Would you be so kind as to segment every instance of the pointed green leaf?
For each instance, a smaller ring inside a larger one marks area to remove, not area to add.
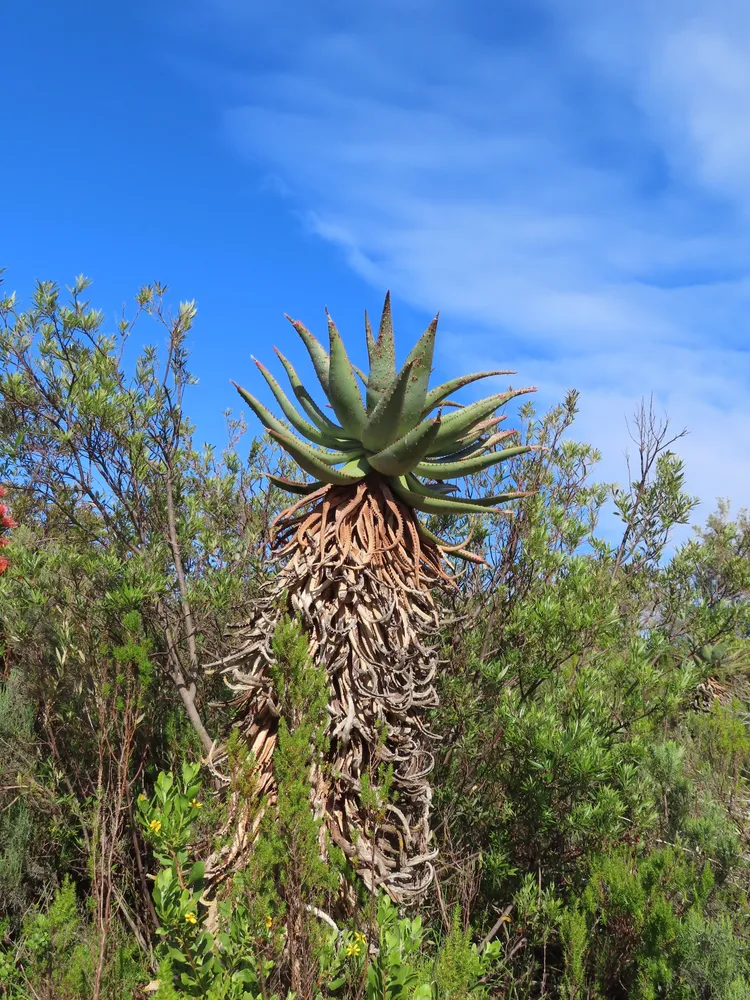
[[[364,457],[364,451],[359,443],[356,448],[345,451],[336,450],[338,451],[320,452],[321,458],[327,465],[337,465],[346,464]]]
[[[325,447],[336,447],[337,442],[332,437],[306,421],[301,417],[276,380],[272,375],[257,359],[252,358],[266,380],[284,414],[294,429],[309,440]]]
[[[431,460],[441,464],[461,460],[478,454],[482,454],[503,440],[519,433],[515,430],[509,430],[492,435],[487,438],[481,438],[477,441],[459,450],[447,455]]]
[[[243,399],[251,408],[266,429],[270,431],[274,430],[283,433],[288,433],[288,427],[281,421],[277,418],[253,396],[233,381],[230,382],[234,386]]]
[[[467,431],[462,433],[452,441],[445,441],[440,444],[431,448],[427,458],[438,461],[437,456],[443,457],[450,456],[456,451],[476,444],[488,430],[508,418],[505,414],[477,422]]]
[[[486,438],[482,437],[473,444],[437,458],[427,455],[426,460],[438,463],[450,462],[460,460],[478,454],[484,453],[491,438]]]
[[[390,292],[386,292],[377,342],[373,340],[371,329],[367,338],[370,368],[367,391],[367,407],[368,413],[373,411],[379,400],[394,380],[396,376],[396,369],[395,348],[392,324],[390,298]],[[366,333],[370,321],[366,320]]]
[[[335,413],[346,433],[359,438],[367,420],[367,416],[351,363],[348,357],[344,343],[330,316],[326,310],[329,329],[330,347],[328,397]]]
[[[285,369],[291,385],[299,404],[322,433],[335,441],[340,442],[347,440],[347,436],[343,428],[331,421],[316,403],[302,383],[292,365],[278,349],[273,348]]]
[[[468,537],[457,546],[452,545],[452,543],[434,533],[423,523],[419,520],[418,525],[419,532],[427,539],[442,548],[460,548],[464,549],[472,541],[472,535]]]
[[[449,463],[422,462],[415,467],[413,471],[418,475],[439,479],[450,479],[464,477],[478,472],[516,456],[525,454],[534,449],[533,446],[518,446],[500,451],[484,454],[460,461]]]
[[[465,549],[456,549],[448,553],[449,557],[455,557],[467,562],[489,566],[490,564],[481,556],[475,553]],[[513,514],[509,511],[504,511],[504,513]]]
[[[435,498],[429,497],[419,494],[408,488],[404,477],[395,477],[387,481],[401,499],[414,509],[427,513],[439,515],[450,514],[463,514],[492,513],[506,515],[510,512],[501,509],[487,508],[479,509],[475,506],[443,497]]]
[[[440,403],[445,401],[450,394],[480,379],[503,375],[512,375],[517,373],[513,371],[502,371],[498,370],[471,374],[455,378],[431,390],[427,394],[423,411],[422,417],[426,416]]]
[[[435,449],[440,445],[446,442],[453,442],[462,434],[466,433],[472,426],[490,416],[500,407],[511,399],[523,394],[536,391],[534,387],[529,387],[497,394],[475,402],[455,412],[443,417],[441,430],[435,441]]]
[[[464,447],[475,442],[479,434],[483,434],[500,423],[507,419],[507,414],[494,416],[481,421],[475,425],[460,438],[458,442]]]
[[[319,481],[311,483],[302,483],[283,477],[268,474],[268,481],[278,488],[297,495],[307,495],[323,487],[325,484]]]
[[[329,466],[320,456],[316,449],[306,445],[289,434],[271,430],[270,434],[292,457],[304,471],[325,483],[334,484],[351,484],[362,478],[365,473],[354,475],[337,470]]]
[[[419,522],[419,530],[428,539],[439,546],[443,550],[443,554],[450,558],[457,558],[477,564],[489,565],[485,559],[480,555],[470,551],[467,547],[470,543],[472,539],[472,534],[462,542],[458,544],[452,544],[447,540],[441,538],[432,532],[421,522]],[[508,515],[514,512],[508,511]]]
[[[365,457],[361,457],[348,462],[340,471],[345,474],[356,478],[354,479],[360,479],[369,474],[373,470],[368,461]]]
[[[363,456],[363,450],[361,445],[357,442],[355,448],[346,451],[338,450],[324,450],[307,446],[303,442],[299,442],[300,446],[305,448],[326,466],[333,466],[345,464],[356,460]],[[291,439],[297,441],[292,436],[285,432]]]
[[[309,330],[300,322],[285,314],[285,318],[291,323],[303,341],[307,349],[317,376],[325,393],[328,394],[329,362],[329,357],[324,348]]]
[[[372,372],[372,366],[373,358],[377,349],[367,311],[365,309],[365,323],[366,339],[370,369]],[[370,384],[370,379],[368,378],[367,384],[366,401],[366,408],[369,414],[377,403],[381,393],[372,391]]]
[[[425,405],[427,391],[432,365],[438,317],[436,316],[410,353],[405,363],[412,365],[409,390],[405,396],[403,408],[397,432],[400,436],[406,433],[418,424]]]
[[[497,495],[475,498],[459,497],[451,498],[457,501],[481,508],[498,504],[534,495],[531,491],[513,491]],[[407,474],[406,479],[406,485],[416,493],[437,499],[444,495],[423,483],[413,474]]]
[[[495,506],[496,504],[505,503],[510,501],[524,498],[534,496],[534,491],[511,491],[505,493],[469,499],[470,498],[463,498],[464,502],[469,503],[478,507]]]
[[[405,396],[409,389],[411,370],[411,364],[406,364],[398,376],[389,384],[373,410],[370,414],[361,436],[362,443],[368,450],[379,451],[385,448],[394,441],[402,410]]]
[[[452,497],[446,494],[436,487],[432,487],[420,481],[414,473],[410,472],[405,475],[405,486],[414,492],[422,496],[434,499],[452,499],[458,502],[463,502],[464,498],[458,497]],[[435,481],[440,483],[440,480]]]
[[[368,461],[373,468],[385,475],[391,476],[404,474],[412,469],[426,454],[440,427],[440,420],[429,420],[423,422],[385,449],[368,457]]]

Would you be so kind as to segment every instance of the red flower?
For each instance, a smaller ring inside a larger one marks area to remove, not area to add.
[[[9,515],[7,505],[0,503],[0,532],[17,527],[17,522]],[[7,559],[0,557],[0,575],[7,569],[9,564]],[[7,546],[9,540],[0,533],[0,548]],[[0,497],[6,496],[6,490],[0,485]]]

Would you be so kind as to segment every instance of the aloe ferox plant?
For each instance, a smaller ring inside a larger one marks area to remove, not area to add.
[[[304,386],[290,362],[277,350],[299,410],[267,369],[255,361],[288,424],[279,419],[244,388],[235,387],[272,437],[313,480],[305,483],[271,475],[272,483],[301,497],[277,517],[271,531],[272,552],[280,567],[249,620],[236,626],[235,652],[219,663],[239,705],[238,721],[257,767],[257,802],[274,795],[272,761],[280,714],[272,681],[272,639],[278,618],[290,612],[302,619],[313,659],[325,668],[329,684],[326,761],[313,770],[311,796],[317,814],[370,889],[381,888],[398,901],[419,895],[431,881],[435,854],[430,829],[432,753],[424,715],[438,703],[434,683],[438,669],[436,592],[455,583],[447,557],[482,563],[466,542],[451,546],[421,522],[417,513],[502,515],[512,513],[499,505],[524,495],[518,491],[472,499],[455,497],[446,481],[468,476],[531,450],[511,443],[515,430],[497,431],[503,417],[495,414],[506,402],[534,388],[512,389],[463,406],[448,400],[452,394],[479,379],[515,373],[491,371],[457,377],[435,388],[429,388],[437,326],[436,316],[397,371],[389,294],[385,298],[377,340],[365,313],[369,374],[353,367],[340,334],[328,313],[329,351],[300,322],[287,317],[303,341],[335,420],[327,415]],[[374,828],[362,803],[362,789],[382,765],[391,769],[392,783],[386,821]],[[252,842],[262,809],[246,809],[233,840],[214,863],[229,867]]]

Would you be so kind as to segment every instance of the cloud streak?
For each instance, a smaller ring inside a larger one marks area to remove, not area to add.
[[[448,371],[456,356],[503,368],[511,357],[551,402],[572,385],[583,390],[580,430],[607,455],[604,474],[620,476],[627,435],[623,418],[651,391],[677,427],[687,425],[692,433],[678,448],[688,461],[689,486],[703,499],[702,517],[720,495],[745,504],[750,494],[750,165],[750,13],[728,0],[714,5],[634,3],[613,13],[608,5],[553,1],[503,5],[503,14],[489,14],[486,4],[403,3],[368,12],[329,2],[293,36],[281,34],[278,19],[258,18],[226,2],[225,25],[237,52],[265,45],[266,66],[240,71],[222,123],[233,146],[283,182],[319,236],[339,246],[353,268],[380,290],[387,286],[409,303],[429,311],[439,305],[449,324],[438,363]]]

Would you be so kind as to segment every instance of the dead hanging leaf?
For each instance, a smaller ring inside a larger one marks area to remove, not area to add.
[[[241,863],[256,835],[264,807],[275,798],[271,757],[276,741],[279,712],[271,678],[272,640],[277,622],[286,612],[299,615],[307,634],[311,657],[326,669],[329,685],[328,760],[312,774],[313,809],[323,818],[334,843],[342,849],[370,889],[385,889],[397,902],[418,896],[428,887],[433,878],[430,821],[432,755],[428,748],[433,739],[424,726],[425,712],[438,704],[434,683],[439,664],[435,643],[439,623],[432,594],[454,584],[439,546],[420,532],[418,518],[383,485],[361,482],[352,487],[329,486],[295,503],[274,522],[272,549],[280,570],[250,619],[233,627],[236,649],[232,655],[207,667],[220,669],[236,696],[237,724],[256,758],[255,794],[240,801],[236,794],[222,835],[234,835],[229,845],[210,857],[206,875],[218,881]],[[374,833],[361,802],[362,780],[374,764],[392,767],[395,805],[389,806],[388,819]],[[220,750],[211,761],[218,775],[225,758]]]

